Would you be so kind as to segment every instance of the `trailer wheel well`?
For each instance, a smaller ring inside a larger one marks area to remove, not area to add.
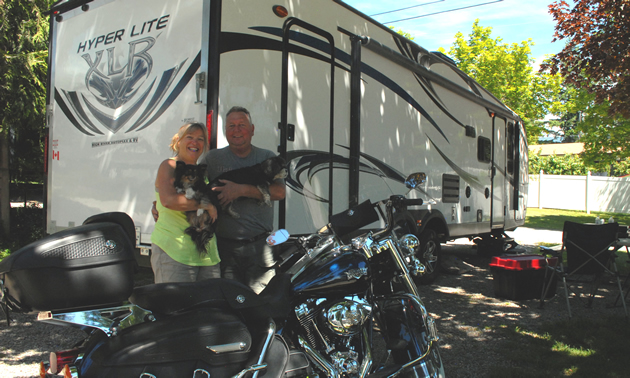
[[[437,234],[438,238],[442,243],[447,241],[448,239],[449,232],[445,222],[438,218],[434,218],[429,220],[425,226],[421,229],[423,230],[428,228],[434,230]]]
[[[410,211],[415,220],[418,227],[418,235],[420,235],[425,229],[429,228],[435,231],[441,243],[446,242],[449,238],[449,231],[444,217],[441,212],[435,210],[431,211],[423,210],[421,211]]]

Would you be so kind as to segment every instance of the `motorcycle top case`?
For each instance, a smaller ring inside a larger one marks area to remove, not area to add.
[[[133,277],[135,266],[133,247],[128,235],[118,223],[103,222],[84,225],[61,231],[21,248],[0,262],[0,277],[4,284],[4,300],[13,310],[22,312],[41,311],[63,311],[87,308],[98,305],[117,304],[127,300],[133,289]]]

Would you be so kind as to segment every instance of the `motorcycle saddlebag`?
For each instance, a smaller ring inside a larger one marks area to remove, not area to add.
[[[232,377],[244,368],[252,350],[253,339],[248,329],[239,316],[223,309],[201,308],[185,313],[167,317],[125,329],[115,337],[101,339],[88,346],[78,370],[79,377],[138,377],[151,375],[157,377],[183,377],[206,376],[192,373],[198,368],[209,372],[211,377]]]
[[[133,246],[127,233],[118,223],[102,222],[79,226],[58,232],[26,246],[11,254],[0,263],[0,284],[4,285],[2,299],[12,310],[21,312],[74,310],[107,304],[117,304],[127,300],[133,290],[133,276],[135,265]]]

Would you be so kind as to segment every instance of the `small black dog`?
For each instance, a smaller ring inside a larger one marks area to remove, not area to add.
[[[288,173],[285,160],[280,155],[267,159],[260,163],[252,166],[236,169],[222,174],[215,178],[210,184],[212,188],[225,185],[218,180],[227,180],[239,184],[246,184],[256,186],[264,196],[261,205],[265,204],[271,207],[271,200],[269,190],[269,186],[275,179],[284,179]],[[229,205],[223,209],[234,218],[238,218],[241,216]],[[218,199],[217,202],[213,202],[218,209]]]
[[[218,197],[218,192],[213,191],[212,188],[225,185],[218,180],[227,180],[239,184],[246,184],[255,186],[263,193],[264,200],[260,203],[271,206],[271,200],[268,186],[276,179],[284,179],[287,175],[286,163],[283,158],[276,156],[252,166],[236,169],[222,174],[216,178],[209,184],[205,184],[206,165],[188,165],[178,160],[175,171],[175,186],[178,193],[184,193],[188,199],[194,199],[200,203],[213,203],[219,212],[223,210],[235,219],[241,216],[228,205],[225,209],[221,207]],[[187,212],[187,220],[192,225],[184,231],[191,236],[199,252],[206,253],[205,246],[213,236],[216,229],[216,223],[212,221],[208,213],[202,210]]]
[[[175,187],[177,192],[185,194],[186,198],[193,199],[202,204],[214,203],[216,200],[216,195],[211,191],[210,186],[205,183],[206,169],[206,164],[196,165],[190,165],[177,160],[175,171]],[[205,247],[209,240],[213,237],[216,226],[208,212],[201,209],[186,212],[187,219],[190,225],[185,231],[192,239],[200,253],[207,253]]]

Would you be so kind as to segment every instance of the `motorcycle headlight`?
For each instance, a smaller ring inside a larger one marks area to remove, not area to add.
[[[329,307],[325,314],[328,326],[334,332],[340,335],[351,335],[360,332],[363,324],[370,316],[372,307],[367,304],[349,300],[346,301],[338,302]]]
[[[420,243],[418,238],[415,235],[411,234],[406,234],[400,238],[398,243],[400,247],[407,250],[409,254],[414,254]]]

